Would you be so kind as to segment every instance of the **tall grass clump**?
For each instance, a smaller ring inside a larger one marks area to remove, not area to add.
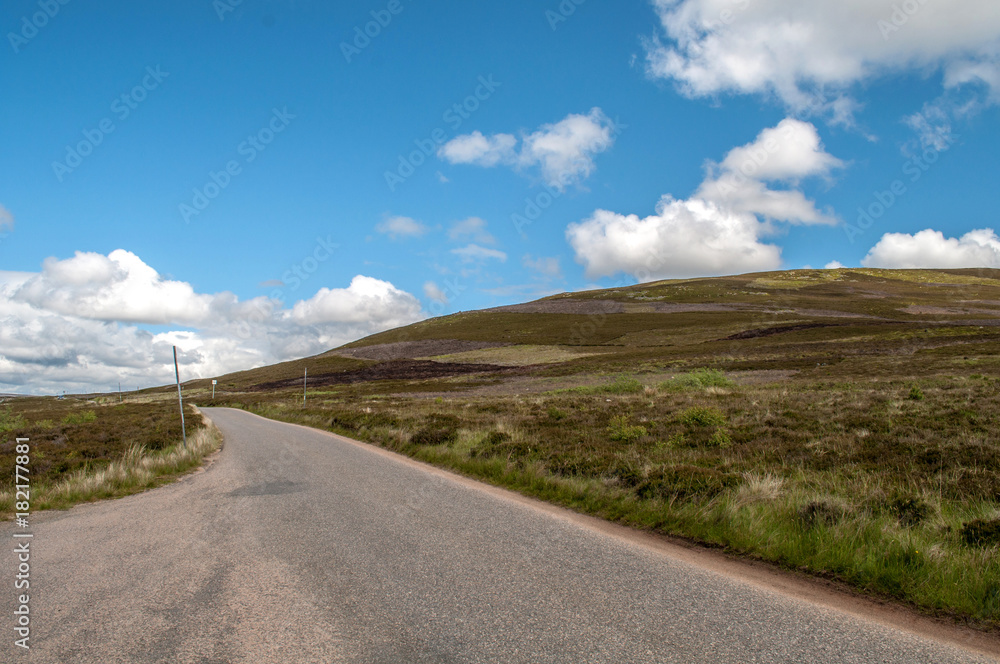
[[[644,385],[635,378],[622,374],[615,377],[613,381],[604,385],[592,386],[584,386],[555,391],[558,392],[593,395],[609,394],[620,395],[636,394],[644,391]]]
[[[10,408],[6,408],[0,411],[0,433],[5,433],[15,431],[22,429],[26,426],[26,420],[21,414],[12,412]]]
[[[735,386],[735,382],[727,377],[723,372],[713,369],[701,368],[688,373],[682,374],[660,383],[659,388],[665,391],[678,392],[701,389],[711,387],[730,387]]]

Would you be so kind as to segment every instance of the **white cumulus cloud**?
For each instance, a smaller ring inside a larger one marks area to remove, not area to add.
[[[1000,65],[997,46],[1000,41],[1000,8],[994,0],[963,0],[959,2],[936,2],[932,0],[809,0],[654,0],[666,40],[654,39],[648,46],[648,69],[652,75],[674,80],[685,94],[697,97],[729,93],[774,94],[790,108],[800,111],[826,110],[835,115],[850,110],[852,86],[889,74],[908,71],[943,71],[946,87],[975,81],[995,86]]]
[[[353,278],[348,288],[334,289],[322,288],[312,298],[296,303],[292,310],[292,317],[297,323],[310,325],[334,323],[371,323],[383,327],[396,327],[418,318],[420,314],[420,304],[414,296],[398,289],[388,282],[360,275]]]
[[[821,211],[795,186],[803,177],[828,177],[842,162],[824,151],[815,126],[798,120],[785,119],[775,127],[763,130],[751,143],[732,149],[721,162],[708,164],[706,177],[691,199],[678,200],[668,195],[661,198],[654,215],[643,218],[598,209],[590,218],[567,228],[567,238],[590,279],[624,272],[643,282],[653,279],[777,269],[781,264],[781,248],[761,241],[764,236],[773,231],[773,221],[800,224],[836,224],[833,214]],[[793,188],[773,189],[774,181]]]
[[[512,163],[516,157],[515,147],[517,143],[517,138],[509,134],[498,134],[487,137],[477,130],[472,133],[456,137],[440,148],[438,153],[440,157],[453,164],[471,164],[486,167],[491,167],[503,163]]]
[[[514,135],[504,133],[487,136],[478,131],[454,138],[439,149],[437,156],[453,164],[471,164],[487,167],[506,165],[521,169],[539,167],[544,182],[548,185],[562,190],[589,177],[596,167],[594,156],[610,148],[614,144],[616,131],[614,124],[598,107],[585,114],[571,114],[559,122],[544,125],[521,137],[518,150],[518,140]]]
[[[51,312],[98,320],[154,324],[199,324],[207,321],[216,299],[230,300],[231,294],[213,296],[196,294],[189,284],[165,279],[133,253],[119,249],[105,255],[89,252],[77,252],[73,258],[61,260],[49,258],[44,261],[41,273],[30,278],[12,294],[14,299]]]
[[[698,199],[680,200],[664,197],[657,206],[656,214],[645,218],[600,210],[584,222],[570,225],[567,230],[567,239],[586,269],[587,278],[607,277],[619,272],[632,273],[640,282],[670,277],[684,277],[777,269],[781,264],[781,251],[777,246],[761,243],[759,238],[763,231],[761,222],[751,214],[728,211],[712,202]]]
[[[977,267],[1000,268],[1000,239],[992,228],[973,230],[958,238],[944,236],[942,232],[928,228],[915,234],[895,233],[886,233],[860,263],[867,267],[912,269],[917,268],[964,268]]]

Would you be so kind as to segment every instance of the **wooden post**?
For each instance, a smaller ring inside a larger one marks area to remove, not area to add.
[[[308,371],[306,367],[304,370],[304,376],[303,399],[303,404],[305,407],[306,401],[307,379],[307,373]]]
[[[177,360],[177,350],[175,345],[173,348],[173,353],[175,368],[175,374],[180,408],[182,431],[182,436],[184,447],[187,448],[186,439],[186,435],[181,387],[179,379],[179,372]]]

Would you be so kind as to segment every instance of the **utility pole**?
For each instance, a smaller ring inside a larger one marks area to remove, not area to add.
[[[182,435],[183,443],[185,448],[187,447],[186,440],[186,434],[184,418],[183,403],[180,381],[179,380],[179,372],[177,360],[177,351],[176,346],[173,346],[173,355],[175,367],[175,374],[177,386],[181,417]]]
[[[119,402],[121,403],[123,398],[122,396],[121,383],[119,380],[118,388],[119,398]]]
[[[304,375],[303,398],[303,404],[305,407],[306,401],[307,379],[307,368],[305,368],[304,371]]]

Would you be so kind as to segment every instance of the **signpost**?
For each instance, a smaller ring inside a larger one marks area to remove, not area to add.
[[[214,401],[215,393],[215,387],[217,384],[217,380],[213,379],[212,382],[212,398]]]

